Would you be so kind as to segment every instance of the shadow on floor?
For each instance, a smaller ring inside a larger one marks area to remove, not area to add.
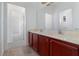
[[[33,49],[28,46],[22,46],[24,47],[19,47],[11,49],[8,50],[4,52],[4,56],[39,56]]]

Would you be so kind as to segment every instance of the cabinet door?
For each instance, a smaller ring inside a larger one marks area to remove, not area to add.
[[[38,51],[38,35],[34,33],[33,34],[33,49],[36,51]]]
[[[51,43],[50,44],[52,45],[50,45],[52,49],[50,49],[52,53],[50,53],[50,55],[57,56],[77,56],[78,54],[78,49],[75,47],[62,42],[54,40],[50,41]]]
[[[48,56],[49,54],[49,38],[41,35],[39,35],[39,54],[42,56]]]
[[[28,40],[29,46],[33,47],[32,46],[33,44],[32,41],[33,41],[32,38],[32,33],[30,31],[28,34]]]
[[[53,56],[53,40],[50,40],[50,51],[49,49],[50,53],[50,56]]]

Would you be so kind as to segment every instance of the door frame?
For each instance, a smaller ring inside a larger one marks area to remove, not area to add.
[[[1,14],[1,26],[0,24],[1,28],[1,32],[0,30],[1,34],[1,51],[0,56],[3,56],[4,52],[4,4],[5,3],[1,2],[1,12],[0,10]]]
[[[22,6],[19,6],[15,4],[7,3],[7,41],[8,39],[8,4],[14,5],[20,7]],[[26,41],[26,29],[27,27],[26,25],[25,27],[24,29],[24,24],[23,25],[24,30],[23,33],[24,41]],[[25,14],[24,18],[25,24],[28,25],[26,23],[26,8],[23,7],[21,8],[24,8],[25,10]],[[8,48],[8,41],[7,43],[7,50]],[[26,44],[25,42],[24,44]]]

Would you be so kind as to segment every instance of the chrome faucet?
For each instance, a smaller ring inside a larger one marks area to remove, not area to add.
[[[59,34],[62,34],[62,32],[60,28],[58,31]]]
[[[40,32],[43,32],[43,29],[40,29]]]

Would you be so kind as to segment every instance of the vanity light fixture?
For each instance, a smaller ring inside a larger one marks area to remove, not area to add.
[[[49,6],[53,3],[55,2],[41,2],[41,4],[45,6]]]
[[[66,22],[66,16],[63,16],[63,21]]]

